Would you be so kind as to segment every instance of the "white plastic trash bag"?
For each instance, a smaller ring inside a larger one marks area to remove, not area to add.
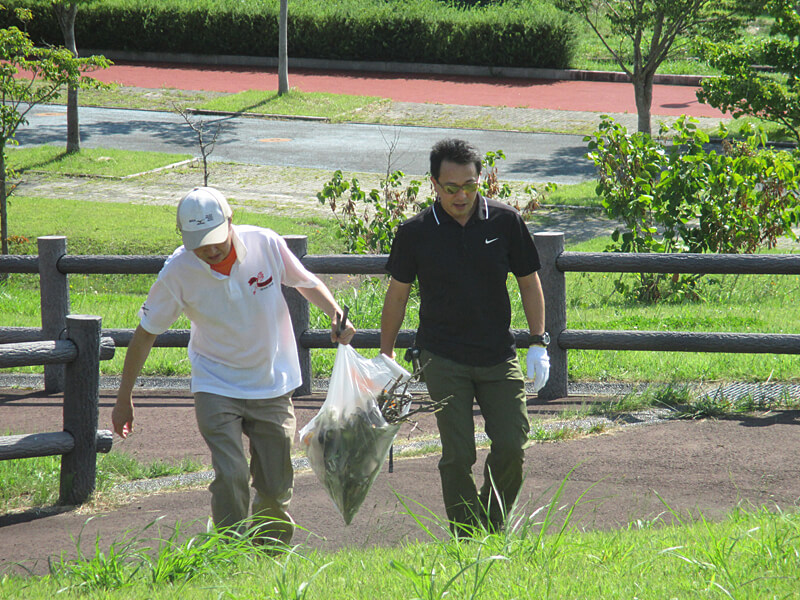
[[[363,502],[389,452],[400,425],[388,423],[382,414],[378,402],[381,392],[399,379],[404,381],[412,375],[393,360],[382,354],[372,359],[365,358],[349,345],[339,344],[326,398],[317,415],[300,432],[300,439],[313,470],[343,516],[345,523],[349,524]],[[410,405],[405,405],[406,413]]]

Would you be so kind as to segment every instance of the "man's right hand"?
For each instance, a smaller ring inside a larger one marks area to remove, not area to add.
[[[115,405],[112,411],[112,424],[115,432],[124,439],[133,431],[134,411],[132,399],[127,397],[127,399],[118,397]]]
[[[132,394],[136,380],[158,336],[147,331],[141,325],[138,325],[128,346],[125,358],[120,386],[117,393],[116,403],[112,412],[112,422],[114,431],[124,439],[133,431],[134,409]]]

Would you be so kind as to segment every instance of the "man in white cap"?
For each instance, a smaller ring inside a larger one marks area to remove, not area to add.
[[[211,485],[213,521],[218,528],[246,527],[250,501],[250,479],[255,492],[251,510],[257,521],[259,539],[290,543],[294,528],[288,510],[293,488],[293,471],[290,453],[296,426],[291,394],[301,383],[301,374],[292,323],[280,286],[290,286],[332,318],[331,341],[348,344],[356,331],[348,321],[339,333],[340,308],[323,282],[305,269],[278,234],[262,227],[232,225],[232,210],[222,193],[207,186],[192,189],[178,204],[177,223],[184,243],[167,260],[139,313],[140,320],[128,348],[112,420],[114,430],[123,438],[133,431],[134,413],[132,390],[157,336],[167,330],[182,312],[192,321],[188,353],[192,367],[191,385],[199,429],[211,451],[215,478]],[[249,438],[251,459],[249,465],[242,444],[242,433]]]

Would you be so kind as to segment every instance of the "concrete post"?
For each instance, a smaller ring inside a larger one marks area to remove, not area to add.
[[[45,340],[59,340],[66,327],[66,317],[70,311],[69,287],[67,275],[58,271],[58,260],[66,254],[66,236],[42,236],[37,239],[39,259],[40,291],[41,314],[43,335]],[[45,391],[49,393],[57,393],[64,390],[65,366],[61,364],[54,364],[44,366],[44,381]]]
[[[545,328],[551,336],[551,343],[548,349],[551,363],[549,382],[539,392],[538,397],[547,400],[566,397],[568,392],[567,352],[558,345],[559,334],[566,329],[566,286],[564,273],[556,269],[556,259],[564,250],[564,234],[560,232],[542,232],[534,234],[534,241],[539,254],[542,266],[539,273],[545,298]]]
[[[312,387],[311,355],[309,349],[300,345],[300,337],[309,327],[309,303],[296,289],[284,287],[283,291],[290,313],[299,357],[302,376],[302,385],[294,391],[294,396],[310,395]],[[308,244],[307,236],[299,235],[283,236],[289,248],[297,257],[302,259],[307,254]]]
[[[70,315],[67,319],[67,338],[77,346],[77,357],[66,365],[63,410],[64,429],[74,437],[74,450],[62,456],[59,504],[78,505],[88,500],[95,489],[99,392],[99,373],[101,322],[100,316]]]

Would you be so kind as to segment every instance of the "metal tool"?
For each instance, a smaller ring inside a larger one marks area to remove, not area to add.
[[[341,334],[346,326],[346,324],[349,312],[349,306],[344,305],[343,313],[339,316],[339,321],[337,326],[336,331],[337,336],[342,335]]]
[[[420,348],[413,346],[407,349],[404,355],[404,360],[411,363],[415,378],[421,381],[422,379],[422,372],[419,357],[420,359]]]

